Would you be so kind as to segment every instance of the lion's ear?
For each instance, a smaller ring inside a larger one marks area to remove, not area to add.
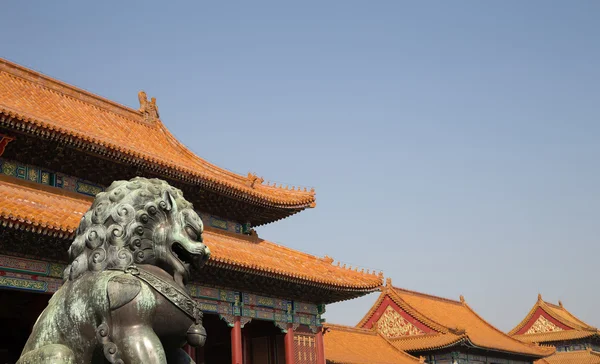
[[[166,203],[167,203],[167,207],[166,210],[171,212],[173,214],[177,214],[178,211],[177,204],[174,198],[171,193],[168,190],[164,192],[163,198]]]

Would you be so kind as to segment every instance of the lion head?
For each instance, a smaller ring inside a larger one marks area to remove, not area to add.
[[[104,192],[98,193],[91,207],[83,217],[77,230],[75,238],[69,249],[70,263],[65,270],[64,280],[75,280],[87,271],[96,272],[108,269],[124,269],[133,264],[149,264],[157,266],[166,271],[182,286],[186,283],[190,275],[190,265],[199,268],[208,260],[211,251],[202,243],[203,223],[190,202],[184,199],[182,192],[162,180],[137,177],[127,181],[116,181]]]

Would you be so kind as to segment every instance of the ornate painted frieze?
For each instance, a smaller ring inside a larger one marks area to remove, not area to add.
[[[222,230],[234,233],[241,234],[243,233],[243,228],[242,224],[238,223],[215,216],[210,214],[199,212],[200,217],[205,225]]]
[[[406,320],[404,317],[390,306],[388,306],[377,322],[377,331],[389,338],[424,334],[424,332],[414,325]]]
[[[527,330],[526,334],[544,333],[547,332],[563,331],[564,330],[551,322],[542,315],[541,314],[531,327]]]
[[[105,188],[92,182],[80,179],[60,173],[44,169],[40,167],[34,166],[0,158],[0,173],[32,182],[59,188],[89,196],[95,196],[96,194],[105,190]]]
[[[204,299],[200,299],[196,298],[195,300],[199,303],[200,307],[203,312],[218,314],[225,315],[233,315],[233,308],[230,302],[215,301]]]
[[[252,306],[272,308],[274,309],[286,311],[290,310],[292,306],[290,301],[269,297],[245,293],[242,292],[243,304]]]
[[[240,298],[237,298],[239,294],[233,291],[229,290],[221,289],[217,288],[205,287],[194,284],[189,284],[188,289],[191,296],[195,298],[203,298],[222,301],[227,302],[235,303]]]
[[[56,278],[40,276],[34,276],[27,274],[4,271],[0,271],[0,289],[13,289],[31,291],[41,293],[52,293],[56,292],[62,283],[62,280]]]
[[[17,257],[8,256],[4,255],[0,255],[0,270],[14,272],[24,273],[34,275],[48,276],[58,278],[62,278],[62,273],[66,266],[62,264],[45,262]]]
[[[321,324],[320,315],[316,305],[305,303],[301,303],[243,292],[211,287],[205,287],[195,284],[188,284],[189,293],[199,305],[203,312],[217,314],[226,319],[236,316],[240,316],[247,321],[254,319],[272,321],[285,331],[289,322],[295,326],[307,325],[314,333]],[[55,293],[62,284],[62,274],[66,266],[64,264],[52,263],[12,256],[0,255],[0,288],[27,290],[43,293]]]
[[[600,345],[598,345],[588,342],[578,342],[576,343],[569,343],[565,345],[556,345],[556,348],[557,352],[562,352],[579,351],[591,349],[593,351],[599,352],[600,350]]]
[[[295,312],[304,313],[308,313],[314,315],[315,315],[319,314],[319,310],[317,305],[309,303],[298,302],[294,302],[294,310]]]

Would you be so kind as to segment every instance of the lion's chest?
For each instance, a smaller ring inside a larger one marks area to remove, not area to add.
[[[193,322],[186,314],[169,301],[162,296],[157,294],[157,303],[153,325],[153,329],[163,342],[165,341],[169,342],[174,340],[174,345],[176,344],[180,346],[185,340],[187,331]]]

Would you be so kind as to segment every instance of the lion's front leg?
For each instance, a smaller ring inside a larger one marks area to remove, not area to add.
[[[150,288],[140,283],[138,279],[129,275],[124,275],[112,278],[108,285],[108,295],[111,312],[111,338],[116,346],[118,354],[125,364],[168,364],[162,343],[152,328],[152,323],[156,307],[156,300]],[[110,353],[105,352],[105,356],[109,359]]]
[[[46,363],[61,364],[73,364],[76,362],[75,357],[71,349],[66,346],[58,344],[49,344],[23,354],[16,364],[42,364]]]
[[[167,364],[167,360],[165,352],[161,342],[150,326],[142,324],[128,327],[122,327],[115,331],[113,337],[125,364]]]

